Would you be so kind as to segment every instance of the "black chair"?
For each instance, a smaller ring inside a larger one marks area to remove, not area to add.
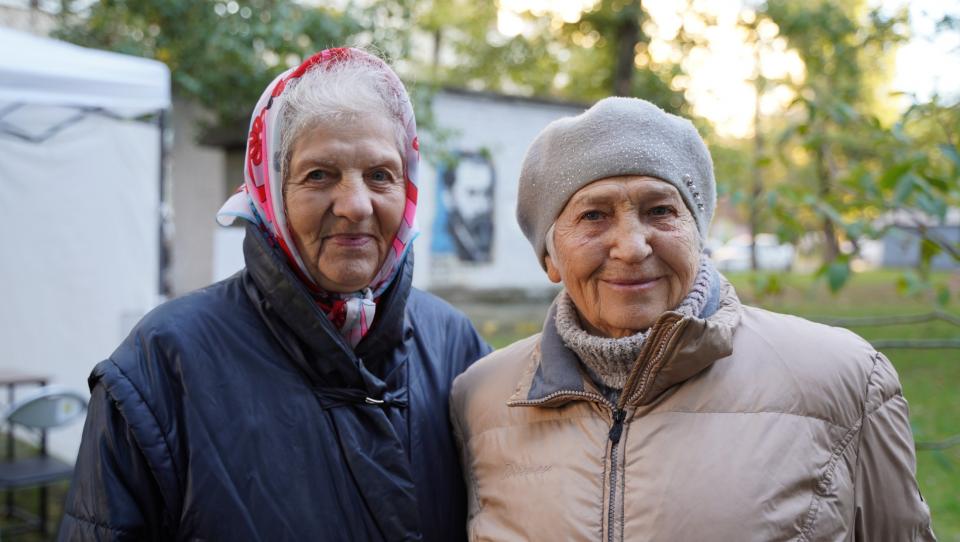
[[[22,427],[38,436],[38,454],[16,459],[12,453],[13,447],[8,448],[11,452],[5,461],[0,462],[0,490],[6,491],[6,514],[8,518],[17,518],[22,520],[20,524],[4,528],[0,534],[13,534],[37,529],[42,535],[47,536],[48,505],[47,486],[53,483],[71,479],[74,465],[47,455],[47,431],[70,423],[85,416],[87,405],[86,397],[76,392],[53,386],[45,386],[8,406],[1,419],[9,425],[8,438],[13,438],[13,427]],[[39,486],[39,514],[33,514],[15,505],[14,490]]]

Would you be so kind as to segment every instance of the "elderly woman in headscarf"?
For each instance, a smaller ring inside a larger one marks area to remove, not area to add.
[[[145,317],[110,358],[96,366],[90,378],[91,404],[60,534],[63,540],[405,540],[444,541],[464,539],[465,489],[446,413],[450,383],[468,364],[490,351],[466,318],[445,303],[411,287],[417,199],[418,142],[412,105],[400,80],[382,60],[356,49],[329,49],[278,76],[265,91],[252,113],[242,189],[226,203],[218,216],[224,224],[239,216],[246,221],[245,269],[229,279],[160,306]]]
[[[607,98],[577,117],[560,119],[546,127],[529,148],[520,174],[517,219],[551,281],[564,285],[545,319],[542,332],[489,355],[456,379],[450,402],[468,485],[469,535],[472,540],[734,541],[751,540],[932,540],[929,512],[917,489],[912,435],[898,378],[888,359],[851,332],[740,304],[733,287],[713,267],[701,249],[715,208],[715,183],[710,154],[693,125],[640,99]]]

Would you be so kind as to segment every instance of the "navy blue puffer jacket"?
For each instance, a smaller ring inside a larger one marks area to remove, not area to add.
[[[248,226],[244,247],[247,268],[231,278],[160,306],[145,317],[110,358],[96,366],[89,380],[92,396],[79,456],[60,531],[61,540],[188,540],[448,541],[465,539],[465,500],[461,470],[447,420],[448,393],[453,378],[490,350],[463,315],[430,295],[411,288],[412,257],[408,257],[394,285],[384,294],[372,329],[354,351],[341,338],[275,249],[255,227]]]

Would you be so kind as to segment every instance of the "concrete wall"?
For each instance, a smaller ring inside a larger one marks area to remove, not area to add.
[[[171,248],[171,285],[174,297],[209,284],[213,279],[214,234],[218,226],[215,220],[215,214],[226,198],[226,153],[219,148],[197,145],[197,121],[202,118],[202,112],[194,105],[177,99],[173,106],[171,125],[174,131],[172,148],[170,153],[173,233]]]

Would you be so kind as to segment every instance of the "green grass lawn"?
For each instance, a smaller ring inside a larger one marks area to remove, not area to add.
[[[849,317],[883,316],[928,313],[935,308],[934,293],[928,292],[908,297],[897,292],[896,284],[899,273],[890,270],[857,274],[839,294],[831,294],[822,280],[800,275],[777,275],[780,293],[764,294],[762,285],[769,282],[769,276],[746,273],[729,275],[742,301],[778,312],[795,314],[816,320]],[[960,434],[960,349],[883,349],[900,374],[905,396],[909,400],[915,437],[919,443],[937,442]],[[940,541],[960,542],[960,444],[944,450],[918,450],[917,474],[921,490],[931,509],[935,530]],[[919,324],[875,327],[850,327],[868,340],[889,339],[960,339],[960,328],[944,321]],[[487,319],[476,322],[491,344],[500,347],[539,330],[541,322],[534,320],[508,323]],[[948,284],[955,297],[960,293],[960,274],[938,274],[932,278],[935,285]],[[952,314],[960,316],[960,300],[955,299],[944,308]]]

